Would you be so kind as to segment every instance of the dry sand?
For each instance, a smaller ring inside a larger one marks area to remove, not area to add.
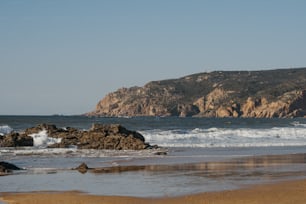
[[[275,184],[259,185],[244,189],[220,192],[206,193],[169,198],[140,198],[116,196],[100,196],[88,195],[77,192],[44,192],[22,193],[3,193],[0,198],[5,202],[12,204],[56,204],[60,203],[71,204],[114,204],[141,204],[145,203],[164,204],[266,204],[290,204],[288,203],[297,204],[306,204],[306,180],[296,181],[284,182]]]

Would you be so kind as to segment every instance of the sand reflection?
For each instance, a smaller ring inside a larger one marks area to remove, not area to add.
[[[144,171],[147,173],[156,174],[168,173],[189,175],[192,176],[199,176],[212,178],[233,177],[238,177],[242,179],[246,177],[255,177],[276,178],[283,177],[302,176],[306,176],[306,154],[291,154],[289,155],[279,155],[257,156],[234,159],[226,161],[196,163],[192,163],[169,165],[148,165],[118,166],[98,168],[88,169],[88,171],[96,174],[117,173]]]

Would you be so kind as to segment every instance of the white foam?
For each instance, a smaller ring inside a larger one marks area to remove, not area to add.
[[[151,157],[161,150],[156,149],[138,150],[107,150],[87,149],[67,148],[44,148],[22,147],[17,149],[15,148],[0,148],[0,157],[21,156],[29,156],[34,157],[43,155],[53,157],[57,157],[62,154],[65,157],[90,157],[94,158],[109,157],[126,158],[137,157],[141,158],[146,157]]]
[[[48,137],[47,130],[43,130],[38,133],[31,134],[28,136],[31,136],[33,138],[34,142],[34,146],[39,147],[47,147],[49,145],[56,144],[54,143],[59,143],[61,142],[61,138],[56,138]]]
[[[189,131],[173,130],[154,130],[141,132],[148,143],[169,147],[255,147],[278,146],[302,146],[306,145],[306,128],[302,126],[298,126],[294,127],[278,127],[267,129],[260,129],[240,128],[236,129],[222,128],[215,128],[203,129],[197,128]]]
[[[299,121],[295,121],[290,124],[296,127],[306,127],[306,124],[300,123]]]
[[[10,126],[6,125],[0,125],[0,135],[2,136],[9,133],[13,131],[13,130]]]

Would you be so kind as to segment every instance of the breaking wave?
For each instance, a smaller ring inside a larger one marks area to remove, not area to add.
[[[294,121],[278,127],[269,127],[270,124],[263,126],[256,126],[250,125],[247,127],[240,127],[236,125],[235,127],[217,127],[205,128],[183,127],[181,128],[177,126],[166,129],[160,129],[157,127],[154,129],[146,129],[139,132],[145,137],[146,141],[152,145],[158,145],[164,147],[259,147],[282,146],[306,146],[306,125],[304,121]],[[45,130],[38,133],[29,135],[34,139],[34,146],[40,148],[44,148],[55,143],[61,142],[61,138],[56,138],[48,137],[47,131]],[[0,136],[2,136],[9,133],[14,130],[7,124],[0,125]]]
[[[2,136],[9,133],[13,131],[13,130],[10,126],[6,125],[0,125],[0,135]]]
[[[28,136],[31,136],[33,138],[34,146],[37,147],[46,147],[49,145],[56,144],[54,143],[59,143],[61,142],[61,138],[56,138],[48,137],[47,131],[45,130],[43,130],[37,133],[31,134]],[[9,126],[7,125],[1,125],[0,128],[0,136],[4,136],[4,135],[8,134],[14,130]]]
[[[292,127],[277,127],[266,129],[238,128],[234,129],[226,128],[211,128],[205,129],[197,128],[190,130],[184,130],[180,129],[172,130],[150,130],[141,132],[149,143],[167,147],[257,147],[280,146],[302,146],[306,145],[306,124],[296,124]]]
[[[48,137],[47,131],[45,130],[43,130],[37,133],[31,134],[28,136],[30,136],[33,138],[34,146],[37,147],[47,147],[49,145],[56,144],[54,143],[59,143],[61,142],[61,138],[56,138]]]

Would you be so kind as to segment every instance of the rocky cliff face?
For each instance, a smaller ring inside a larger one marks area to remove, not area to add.
[[[114,92],[109,94],[99,101],[94,111],[87,114],[89,116],[175,116],[222,117],[263,117],[267,118],[276,117],[304,117],[306,114],[306,68],[297,68],[295,69],[284,69],[264,71],[217,71],[209,73],[204,73],[196,74],[177,79],[150,82],[142,87],[122,88]]]

